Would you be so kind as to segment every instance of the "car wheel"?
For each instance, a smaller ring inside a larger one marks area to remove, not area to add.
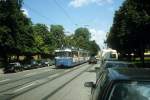
[[[13,72],[16,73],[17,71],[15,68]]]
[[[20,71],[18,69],[14,69],[15,74],[16,73]]]

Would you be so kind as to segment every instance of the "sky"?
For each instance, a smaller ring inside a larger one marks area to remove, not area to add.
[[[124,0],[24,0],[22,9],[23,9],[25,14],[30,18],[34,24],[39,23],[45,24],[48,26],[55,24],[62,25],[64,28],[67,35],[74,33],[75,29],[82,27],[88,28],[91,33],[91,40],[95,40],[100,47],[101,48],[105,47],[104,46],[104,41],[106,38],[106,33],[109,32],[111,26],[112,26],[114,14],[116,10],[120,9],[119,8],[122,4]]]

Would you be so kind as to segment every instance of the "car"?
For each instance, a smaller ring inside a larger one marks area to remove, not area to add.
[[[23,66],[18,62],[12,62],[14,63],[10,63],[4,68],[3,72],[4,70],[4,73],[14,72],[18,72],[23,70]]]
[[[36,61],[33,60],[28,63],[25,63],[24,66],[25,71],[26,70],[38,68],[42,65],[40,64]]]
[[[92,82],[87,82],[83,85],[86,87],[91,87],[91,100],[149,100],[150,94],[150,69],[146,68],[140,69],[142,68],[120,68],[117,67],[113,68],[109,68],[102,71],[101,72],[98,79],[96,79],[96,83]]]
[[[41,60],[40,62],[42,67],[45,67],[50,66],[50,62],[46,60]]]
[[[123,61],[105,61],[102,65],[103,68],[107,68],[118,67],[125,67],[132,68],[136,68],[136,65],[132,64],[134,63]]]
[[[90,57],[88,61],[89,64],[97,64],[97,59],[94,57]]]

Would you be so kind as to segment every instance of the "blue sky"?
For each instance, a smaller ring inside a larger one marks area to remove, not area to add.
[[[49,26],[52,24],[58,24],[63,25],[64,29],[65,27],[66,34],[70,34],[73,33],[76,28],[81,27],[88,27],[92,35],[92,39],[97,41],[96,42],[101,46],[104,46],[103,42],[106,37],[105,37],[107,32],[109,31],[111,25],[112,25],[114,14],[115,11],[119,9],[124,0],[24,0],[23,8],[28,17],[30,17],[33,23],[40,23],[45,24]]]

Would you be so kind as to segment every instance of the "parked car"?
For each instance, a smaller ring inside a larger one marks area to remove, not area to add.
[[[41,67],[47,67],[53,65],[54,65],[54,60],[48,59],[43,59],[40,61]]]
[[[134,64],[130,62],[120,61],[105,61],[102,65],[103,68],[107,68],[120,67],[125,67],[132,68],[136,68],[136,64],[135,66]]]
[[[18,62],[12,62],[14,63],[9,63],[4,69],[4,73],[14,72],[18,72],[23,70],[23,66]]]
[[[28,63],[24,64],[24,69],[26,70],[33,69],[37,68],[41,66],[41,64],[40,64],[36,61],[33,60]]]
[[[45,60],[41,60],[41,62],[40,62],[42,67],[46,67],[51,65],[50,64],[49,61]]]
[[[91,100],[149,100],[150,94],[150,69],[145,69],[123,68],[119,68],[115,67],[117,68],[109,68],[102,71],[100,75],[99,73],[99,77],[96,81],[96,83],[92,82],[87,82],[84,84],[86,88],[87,87],[91,87]]]
[[[89,64],[97,64],[97,59],[94,57],[90,57],[88,61]]]

